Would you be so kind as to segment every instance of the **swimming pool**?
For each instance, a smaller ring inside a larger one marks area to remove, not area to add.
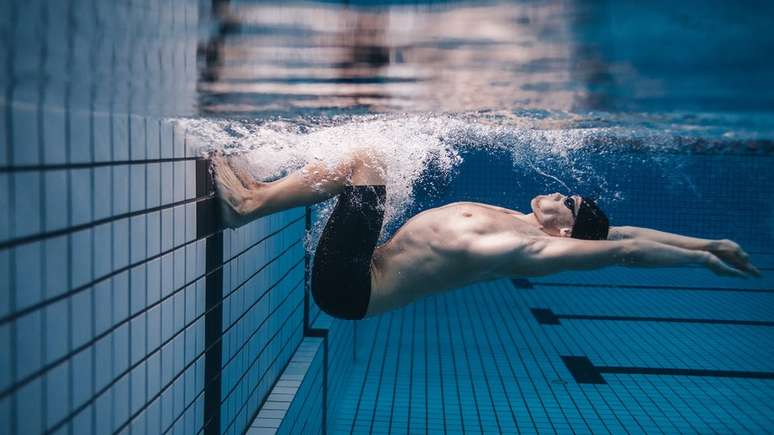
[[[718,3],[659,4],[560,2],[306,2],[283,4],[235,1],[136,2],[117,4],[80,0],[60,2],[6,0],[0,3],[1,74],[0,138],[0,433],[171,433],[688,432],[770,432],[774,426],[773,395],[774,243],[774,142],[773,39],[767,30],[771,6],[740,7]],[[597,197],[615,225],[638,225],[709,238],[731,238],[747,249],[765,276],[756,280],[721,279],[700,268],[608,269],[484,283],[429,298],[377,318],[343,322],[318,311],[305,286],[309,260],[331,204],[277,213],[235,230],[220,228],[203,150],[212,146],[243,154],[257,177],[274,178],[312,159],[331,160],[364,143],[387,153],[389,207],[383,241],[416,212],[453,201],[478,201],[524,211],[535,194],[576,191]]]

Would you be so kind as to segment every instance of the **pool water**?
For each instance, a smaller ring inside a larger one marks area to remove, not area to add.
[[[774,431],[774,69],[771,4],[719,2],[449,1],[260,2],[243,0],[134,1],[130,2],[0,0],[0,433],[536,433],[766,433]],[[556,191],[594,196],[615,225],[635,225],[706,238],[735,240],[747,250],[764,277],[745,280],[718,277],[699,267],[647,269],[614,268],[481,283],[423,299],[402,309],[360,321],[337,321],[316,308],[305,285],[316,241],[335,200],[274,214],[234,230],[220,228],[205,154],[215,148],[239,155],[255,177],[271,181],[312,161],[333,163],[360,146],[380,152],[387,165],[388,205],[381,240],[386,240],[414,213],[455,201],[476,201],[526,211],[533,196]]]
[[[774,240],[772,117],[774,63],[764,53],[774,48],[772,36],[765,36],[765,13],[718,3],[641,4],[538,1],[473,5],[453,2],[340,6],[333,3],[240,5],[224,18],[233,25],[218,39],[220,58],[210,66],[212,81],[202,86],[203,110],[211,116],[243,120],[198,126],[206,133],[221,132],[216,144],[235,152],[246,152],[259,178],[317,157],[338,156],[355,146],[369,145],[388,153],[388,191],[393,193],[382,238],[386,238],[414,213],[454,201],[477,201],[526,211],[534,194],[579,192],[597,197],[615,225],[637,225],[700,237],[734,239],[749,251],[765,276],[757,280],[727,280],[695,267],[636,270],[617,268],[525,280],[502,280],[459,289],[355,325],[355,359],[328,420],[332,433],[517,432],[734,432],[767,432],[774,428],[772,347]],[[319,232],[331,207],[318,205],[314,229]]]

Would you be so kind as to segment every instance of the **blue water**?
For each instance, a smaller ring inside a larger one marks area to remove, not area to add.
[[[265,4],[237,7],[239,17],[219,41],[225,55],[212,65],[213,80],[200,88],[204,113],[214,118],[228,117],[251,132],[250,137],[232,131],[217,143],[236,152],[247,150],[256,166],[270,154],[286,153],[289,144],[320,155],[370,141],[395,158],[387,168],[403,175],[390,184],[397,192],[382,235],[384,240],[414,213],[454,201],[478,201],[526,211],[533,195],[549,192],[580,193],[597,197],[615,225],[635,225],[706,238],[731,238],[749,250],[765,278],[753,281],[722,279],[696,267],[651,270],[610,269],[511,282],[504,280],[453,291],[353,326],[355,361],[351,369],[333,368],[331,379],[347,379],[330,391],[336,396],[329,419],[334,433],[604,432],[765,432],[774,429],[771,333],[774,254],[774,190],[774,94],[772,90],[774,37],[767,30],[773,8],[767,4],[741,6],[718,2],[535,2],[464,3],[307,3],[286,7]],[[618,374],[598,372],[602,383],[589,383],[568,363],[574,356],[596,367],[615,367]],[[326,206],[317,208],[316,230],[325,224]],[[312,309],[313,324],[329,325],[325,315]],[[418,171],[402,154],[424,161]],[[333,352],[349,352],[349,345],[332,345]],[[559,316],[554,323],[535,313]],[[420,152],[431,149],[440,159]]]
[[[263,124],[260,119],[284,119],[299,136],[334,125],[355,124],[359,143],[368,142],[368,124],[356,116],[369,113],[394,122],[385,135],[419,130],[412,114],[443,114],[466,125],[428,133],[463,154],[452,175],[430,169],[412,175],[413,200],[411,208],[401,211],[404,217],[427,207],[465,198],[523,209],[535,193],[576,191],[601,198],[615,224],[642,225],[713,238],[733,238],[752,251],[764,251],[772,241],[773,208],[765,199],[771,197],[771,156],[774,149],[774,92],[772,88],[774,38],[766,31],[772,7],[764,2],[744,9],[721,2],[689,2],[642,5],[635,2],[533,2],[433,2],[425,3],[357,2],[344,6],[333,3],[300,3],[285,7],[270,4],[236,3],[222,14],[219,36],[213,37],[211,61],[205,68],[207,79],[199,85],[200,109],[209,116],[252,120],[247,125]],[[262,150],[273,137],[250,145]],[[477,129],[483,124],[495,129],[482,135]],[[341,142],[354,142],[342,131]],[[521,163],[507,154],[521,153]]]
[[[0,0],[0,433],[276,433],[515,433],[766,433],[774,431],[774,277],[774,62],[773,7],[769,2],[497,1],[471,2],[441,1],[268,2],[211,0],[106,2],[89,0]],[[635,225],[708,238],[729,238],[741,243],[764,274],[761,280],[722,279],[698,267],[651,269],[617,268],[484,283],[422,300],[406,308],[363,321],[343,322],[320,313],[305,288],[305,265],[332,204],[284,211],[232,231],[217,227],[212,188],[202,152],[215,147],[240,154],[256,176],[272,180],[312,160],[332,160],[363,144],[387,153],[389,209],[382,240],[418,211],[455,201],[478,201],[525,211],[534,195],[555,191],[596,196],[614,225]]]

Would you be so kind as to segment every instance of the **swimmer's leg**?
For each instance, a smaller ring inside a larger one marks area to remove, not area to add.
[[[232,228],[240,226],[259,217],[295,207],[310,205],[324,201],[339,194],[346,185],[384,185],[384,165],[371,153],[359,152],[353,154],[346,160],[332,167],[319,163],[313,163],[279,180],[267,183],[261,183],[251,179],[250,175],[234,167],[221,155],[212,155],[211,160],[217,192],[227,207],[223,208],[223,217],[226,225]]]

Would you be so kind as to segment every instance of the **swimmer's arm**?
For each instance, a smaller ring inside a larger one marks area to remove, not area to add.
[[[713,240],[685,236],[677,234],[646,228],[630,226],[616,226],[609,229],[608,240],[616,240],[639,239],[649,240],[686,249],[697,250],[710,250],[717,241]]]
[[[748,255],[736,242],[726,239],[717,240],[697,238],[645,228],[630,226],[610,227],[608,240],[647,240],[686,249],[706,251],[718,257],[725,262],[737,268],[745,271],[755,276],[760,276],[760,272],[751,263]]]
[[[747,275],[745,271],[733,268],[711,253],[706,251],[686,249],[648,240],[637,239],[613,241],[607,240],[580,240],[568,238],[546,237],[538,237],[531,240],[525,245],[520,256],[539,274],[547,274],[570,270],[586,270],[612,266],[643,267],[658,267],[679,266],[689,264],[699,264],[709,268],[718,275],[743,277]]]

